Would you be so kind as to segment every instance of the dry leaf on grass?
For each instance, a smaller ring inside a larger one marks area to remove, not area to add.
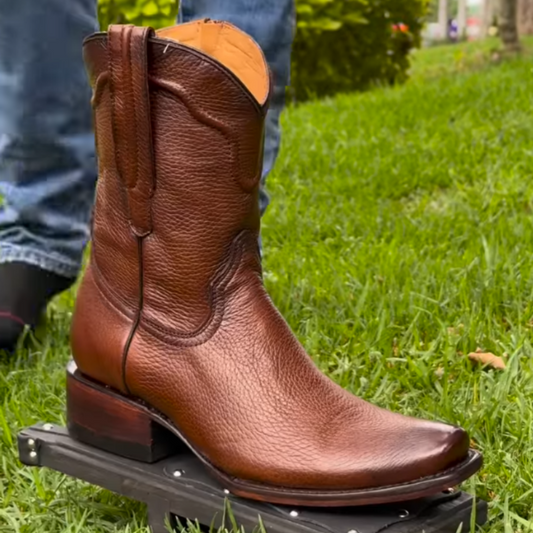
[[[485,366],[489,366],[496,369],[500,370],[504,370],[506,367],[504,360],[500,357],[493,354],[489,352],[483,352],[479,349],[475,352],[468,354],[468,358],[473,361],[483,364]]]

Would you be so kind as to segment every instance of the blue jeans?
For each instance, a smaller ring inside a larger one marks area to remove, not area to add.
[[[96,0],[0,0],[0,199],[0,262],[23,261],[67,277],[75,277],[79,272],[85,247],[89,238],[89,226],[97,176],[92,127],[91,95],[82,58],[82,40],[97,29]],[[289,83],[290,58],[295,19],[294,0],[183,0],[180,11],[180,20],[184,22],[201,18],[227,20],[253,36],[263,49],[274,75],[275,85],[266,127],[263,184],[276,159],[280,143],[279,117],[284,105],[284,89]],[[263,186],[260,199],[262,213],[268,205],[268,199]]]

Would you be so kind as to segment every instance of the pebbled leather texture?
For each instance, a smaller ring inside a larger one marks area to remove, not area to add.
[[[281,487],[317,490],[347,490],[400,484],[437,474],[463,460],[468,454],[469,436],[458,427],[410,418],[380,409],[348,393],[319,371],[273,305],[262,284],[258,242],[259,228],[258,191],[266,105],[261,105],[229,69],[203,52],[153,35],[149,30],[113,27],[109,34],[97,34],[86,41],[84,55],[94,92],[93,100],[100,167],[91,262],[78,296],[72,333],[74,357],[81,373],[142,400],[168,417],[212,464],[235,478]]]

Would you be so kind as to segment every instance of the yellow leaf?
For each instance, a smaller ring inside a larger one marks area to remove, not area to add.
[[[504,370],[506,367],[504,360],[500,357],[488,352],[485,353],[478,349],[477,351],[468,354],[468,358],[473,361],[499,370]]]

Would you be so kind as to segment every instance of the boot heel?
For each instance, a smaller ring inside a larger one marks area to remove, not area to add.
[[[83,377],[72,362],[67,369],[67,425],[70,436],[79,441],[120,456],[148,463],[152,463],[176,453],[184,448],[184,444],[166,429],[151,419],[147,412],[129,400]]]

